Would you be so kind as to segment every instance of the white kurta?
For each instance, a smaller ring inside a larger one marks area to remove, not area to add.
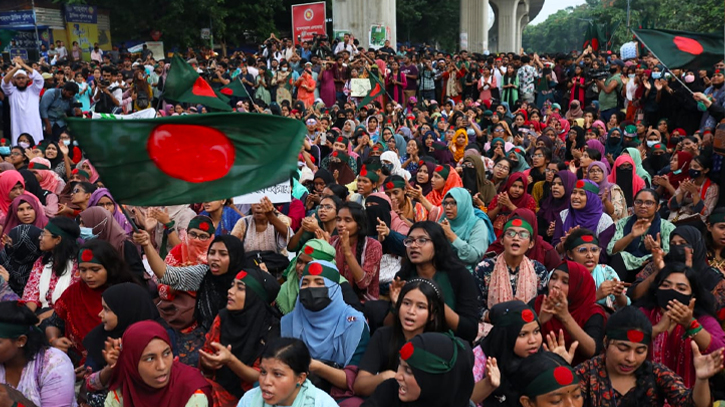
[[[9,96],[11,120],[11,131],[12,145],[16,145],[18,137],[23,133],[29,133],[37,143],[44,139],[39,108],[40,100],[40,94],[43,88],[44,82],[44,78],[36,71],[29,72],[29,78],[33,82],[23,91],[19,91],[12,81],[8,83],[2,82],[2,89],[6,96]]]

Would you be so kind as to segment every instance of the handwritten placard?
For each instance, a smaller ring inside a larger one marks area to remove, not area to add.
[[[266,196],[273,203],[285,203],[291,201],[291,186],[289,180],[281,183],[247,194],[233,198],[233,204],[256,204],[260,202],[262,198]]]

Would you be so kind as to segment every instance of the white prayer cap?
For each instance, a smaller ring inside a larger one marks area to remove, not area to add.
[[[28,76],[27,71],[23,69],[20,69],[16,71],[13,77],[15,77],[19,75],[23,75]]]

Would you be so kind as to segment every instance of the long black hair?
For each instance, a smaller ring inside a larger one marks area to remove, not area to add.
[[[708,291],[701,282],[697,272],[693,269],[680,262],[669,262],[657,275],[645,295],[636,302],[636,305],[643,308],[653,308],[658,306],[657,301],[657,293],[664,280],[672,274],[681,273],[687,278],[691,288],[692,298],[696,299],[694,312],[694,316],[709,315],[715,317],[715,300],[711,292]]]
[[[66,265],[69,260],[74,260],[77,256],[79,247],[77,241],[80,235],[80,229],[78,225],[75,221],[65,217],[54,217],[48,221],[71,237],[70,239],[64,236],[55,235],[47,229],[44,229],[55,238],[61,236],[61,240],[52,251],[43,253],[42,264],[45,265],[52,261],[54,274],[58,277],[62,276],[66,272],[71,272],[66,270]]]
[[[424,332],[444,332],[448,329],[445,320],[445,308],[442,291],[434,281],[430,280],[426,280],[418,278],[410,281],[405,284],[401,290],[395,305],[395,311],[393,314],[393,334],[388,345],[388,367],[394,367],[398,365],[400,344],[405,342],[405,338],[399,316],[399,312],[405,297],[411,290],[418,289],[425,296],[428,303],[427,307],[429,320],[425,326]]]
[[[35,326],[40,322],[36,314],[23,304],[17,301],[2,301],[0,304],[0,322],[17,325],[25,325],[29,328],[25,336],[27,336],[27,341],[23,348],[23,354],[27,361],[33,360],[40,351],[48,347],[48,343],[45,334]]]
[[[79,250],[86,249],[91,250],[95,259],[97,259],[106,270],[107,274],[106,286],[112,286],[117,284],[129,282],[139,284],[141,284],[130,271],[124,259],[120,254],[109,242],[99,239],[93,239],[84,243]],[[83,261],[79,260],[79,263]]]
[[[435,252],[433,261],[436,271],[441,271],[445,272],[449,270],[460,269],[465,269],[465,265],[460,260],[449,241],[446,237],[441,226],[438,223],[430,221],[420,221],[412,225],[408,233],[408,237],[412,231],[416,229],[422,229],[428,234],[435,248]],[[416,270],[416,266],[410,262],[407,255],[401,262],[401,267],[400,274],[402,279],[411,279],[415,274]]]
[[[353,219],[356,223],[358,227],[357,235],[356,254],[356,259],[359,265],[362,267],[362,255],[367,238],[368,232],[367,223],[367,219],[364,207],[356,202],[348,202],[343,203],[342,205],[338,207],[338,217],[340,211],[343,209],[348,209]]]

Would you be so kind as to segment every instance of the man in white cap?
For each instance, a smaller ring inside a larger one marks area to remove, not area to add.
[[[40,94],[44,84],[44,80],[40,73],[24,63],[21,57],[16,57],[13,61],[15,65],[5,76],[2,81],[2,90],[9,97],[11,125],[11,133],[12,145],[16,145],[18,137],[23,133],[29,133],[37,142],[43,139],[43,133],[39,107],[40,101]]]

